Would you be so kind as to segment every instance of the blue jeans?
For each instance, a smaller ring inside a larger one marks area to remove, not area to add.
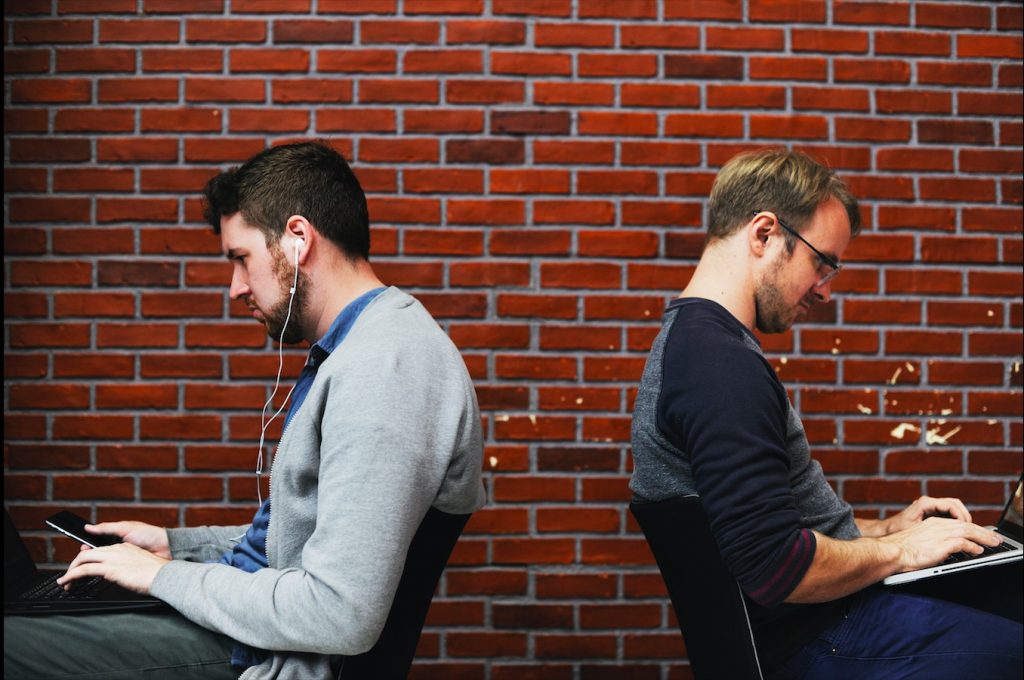
[[[876,587],[864,591],[855,598],[845,619],[832,628],[823,632],[817,639],[768,675],[771,679],[832,680],[919,678],[933,680],[974,678],[989,680],[1022,678],[1022,641],[1024,633],[1020,622],[961,605],[929,597]]]

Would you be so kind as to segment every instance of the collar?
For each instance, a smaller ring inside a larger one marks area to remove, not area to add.
[[[363,294],[348,304],[335,319],[327,331],[310,349],[306,365],[317,369],[343,341],[361,313],[379,294],[387,289],[383,287],[378,287]]]

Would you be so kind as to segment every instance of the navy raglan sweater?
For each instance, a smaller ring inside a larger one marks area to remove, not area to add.
[[[636,401],[632,429],[634,472],[631,485],[636,502],[653,502],[681,496],[699,495],[724,561],[746,595],[761,662],[769,669],[809,642],[846,609],[843,601],[816,605],[782,604],[798,584],[813,560],[816,544],[812,529],[834,538],[851,539],[859,536],[849,505],[839,500],[824,478],[820,465],[812,460],[803,427],[790,405],[786,392],[750,331],[720,305],[702,298],[675,299],[666,310],[663,326],[649,356]]]

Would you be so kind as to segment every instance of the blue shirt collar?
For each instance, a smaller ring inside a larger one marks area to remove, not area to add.
[[[363,294],[351,302],[340,312],[324,335],[311,347],[307,364],[316,368],[341,344],[363,310],[381,293],[387,288],[378,287]]]

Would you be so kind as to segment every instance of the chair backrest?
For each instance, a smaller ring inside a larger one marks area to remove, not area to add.
[[[419,526],[408,551],[399,585],[381,636],[371,650],[362,654],[345,658],[338,680],[404,680],[408,675],[436,586],[452,551],[470,515],[454,515],[430,508]]]
[[[711,678],[735,679],[762,678],[745,603],[738,585],[727,569],[711,532],[709,523],[698,497],[681,497],[654,503],[631,503],[630,509],[643,531],[661,572],[676,614],[694,675],[700,680]]]

